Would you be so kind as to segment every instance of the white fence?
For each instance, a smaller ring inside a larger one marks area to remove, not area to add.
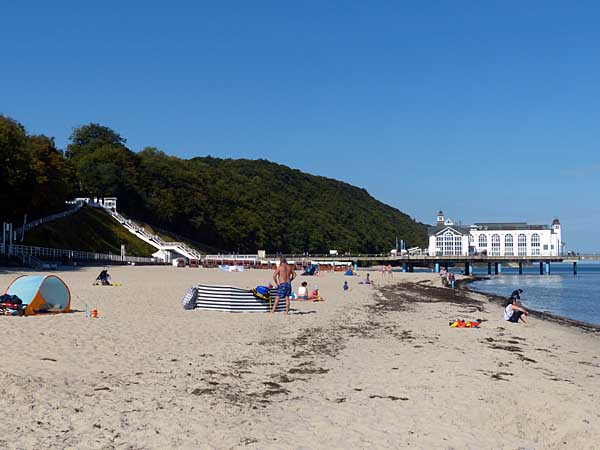
[[[163,264],[162,260],[155,258],[129,256],[122,256],[119,254],[106,254],[73,250],[59,249],[40,247],[21,245],[14,245],[6,244],[6,254],[9,256],[16,256],[21,258],[25,258],[31,256],[45,260],[57,260],[84,261],[88,262],[92,261],[105,262],[131,262],[149,264]],[[0,246],[0,252],[4,251],[3,246]]]
[[[257,261],[257,255],[246,255],[232,254],[226,255],[228,254],[221,254],[223,255],[217,254],[219,255],[206,255],[202,257],[203,260],[208,261],[244,261],[253,263]]]

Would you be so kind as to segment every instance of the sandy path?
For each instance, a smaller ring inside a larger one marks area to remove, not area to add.
[[[145,267],[111,268],[112,280],[123,281],[124,287],[91,287],[98,268],[60,273],[73,291],[72,307],[81,311],[86,303],[100,310],[100,319],[86,319],[81,312],[66,315],[22,318],[0,318],[0,340],[20,343],[21,351],[9,350],[0,368],[2,380],[0,410],[7,413],[6,429],[16,432],[0,436],[0,448],[17,449],[67,448],[72,449],[219,449],[240,448],[275,449],[418,448],[429,449],[595,449],[600,438],[600,418],[597,409],[600,360],[596,355],[600,337],[573,328],[535,320],[527,327],[502,322],[499,307],[479,295],[433,288],[391,286],[398,281],[436,280],[429,274],[396,274],[394,280],[382,282],[379,275],[373,276],[381,291],[358,284],[359,278],[330,273],[307,281],[318,284],[326,303],[293,303],[292,315],[242,314],[182,310],[179,301],[188,286],[200,282],[251,287],[269,282],[270,272],[223,273],[216,270]],[[448,320],[455,317],[488,319],[479,330],[449,329]],[[4,288],[15,274],[0,274],[0,288]],[[344,293],[340,286],[348,279],[352,291]],[[442,297],[453,303],[430,301]]]

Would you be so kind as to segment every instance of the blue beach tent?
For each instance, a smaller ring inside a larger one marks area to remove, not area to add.
[[[24,311],[25,315],[32,315],[40,313],[52,313],[69,312],[71,297],[70,292],[63,280],[54,275],[27,275],[16,278],[8,287],[6,293],[10,295],[14,295],[18,296],[26,307]]]

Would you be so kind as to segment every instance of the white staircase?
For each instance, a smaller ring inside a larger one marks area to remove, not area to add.
[[[159,251],[153,255],[169,262],[179,255],[189,259],[194,259],[198,260],[202,258],[201,253],[182,242],[166,242],[157,236],[149,233],[142,227],[117,212],[107,208],[102,208],[130,232],[135,235],[140,239],[156,248]],[[102,206],[93,204],[92,206],[102,207]]]

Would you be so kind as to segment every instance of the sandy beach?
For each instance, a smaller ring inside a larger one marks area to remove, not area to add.
[[[74,313],[31,317],[0,317],[0,338],[4,344],[0,409],[3,413],[4,432],[0,437],[0,448],[13,449],[330,449],[600,449],[599,333],[532,317],[528,326],[503,322],[501,306],[480,294],[442,288],[436,275],[425,273],[394,274],[391,280],[372,272],[375,287],[358,284],[364,277],[346,277],[337,272],[306,278],[312,289],[317,283],[325,303],[293,302],[290,316],[182,310],[180,300],[187,288],[197,283],[226,284],[248,288],[270,282],[271,271],[251,270],[241,273],[225,273],[217,270],[164,267],[111,267],[112,280],[123,284],[122,288],[91,286],[100,268],[56,272],[71,288]],[[452,318],[484,319],[480,329],[452,329],[447,324]],[[20,272],[0,269],[0,291]],[[85,305],[99,310],[99,319],[84,318]],[[343,281],[349,281],[351,290],[342,292]]]

